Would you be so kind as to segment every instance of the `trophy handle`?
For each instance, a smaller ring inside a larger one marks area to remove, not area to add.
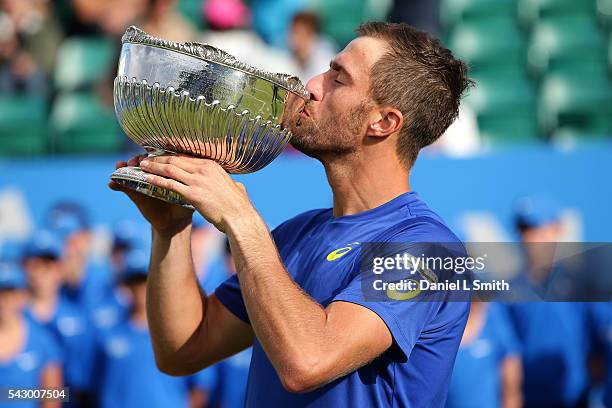
[[[185,208],[194,210],[194,207],[187,202],[180,194],[152,185],[146,181],[147,173],[139,167],[133,166],[128,166],[116,170],[111,176],[112,180],[125,187],[146,195],[175,205],[179,205]],[[145,145],[145,149],[149,157],[155,157],[163,155],[175,154],[177,153]]]

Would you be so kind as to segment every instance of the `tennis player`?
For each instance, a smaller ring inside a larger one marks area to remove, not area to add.
[[[280,406],[363,407],[378,406],[443,407],[455,357],[468,314],[469,302],[419,301],[419,296],[403,301],[367,301],[361,290],[359,247],[363,242],[460,242],[440,218],[409,187],[409,173],[420,149],[434,142],[455,119],[462,93],[469,84],[465,65],[429,36],[404,24],[366,23],[357,30],[359,36],[331,61],[329,70],[311,79],[307,85],[312,100],[306,107],[296,98],[290,102],[286,124],[293,133],[292,146],[323,163],[333,194],[333,208],[308,211],[289,220],[270,232],[240,183],[236,183],[215,161],[181,156],[149,158],[136,157],[117,166],[139,165],[150,174],[148,182],[180,193],[209,221],[228,236],[237,273],[209,296],[199,288],[190,253],[191,211],[125,190],[152,226],[153,239],[148,288],[148,315],[157,364],[162,371],[176,375],[191,374],[253,345],[246,406]]]

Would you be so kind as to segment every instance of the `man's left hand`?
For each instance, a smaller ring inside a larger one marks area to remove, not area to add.
[[[145,159],[140,163],[140,167],[149,174],[147,180],[150,184],[176,192],[185,198],[200,214],[221,231],[225,233],[229,220],[252,215],[256,212],[250,200],[242,183],[235,182],[223,168],[213,160],[197,158],[181,155],[165,155]]]

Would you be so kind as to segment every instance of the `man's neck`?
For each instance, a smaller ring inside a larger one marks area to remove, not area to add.
[[[375,208],[390,201],[402,194],[411,191],[408,179],[409,171],[395,160],[382,158],[370,158],[366,159],[362,156],[356,154],[327,161],[324,165],[329,183],[332,189],[334,198],[333,207],[333,215],[336,217],[355,214]]]

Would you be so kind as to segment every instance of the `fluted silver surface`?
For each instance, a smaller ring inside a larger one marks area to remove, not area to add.
[[[128,137],[154,153],[181,153],[215,160],[229,173],[247,173],[261,169],[277,157],[289,142],[292,133],[280,126],[289,93],[307,100],[308,94],[299,80],[291,75],[269,73],[252,67],[221,50],[210,45],[197,43],[177,43],[153,37],[134,27],[130,27],[124,35],[117,76],[114,83],[114,102],[117,119]],[[180,195],[147,184],[145,173],[139,167],[125,167],[117,170],[110,178],[127,187],[169,202],[189,207]]]

